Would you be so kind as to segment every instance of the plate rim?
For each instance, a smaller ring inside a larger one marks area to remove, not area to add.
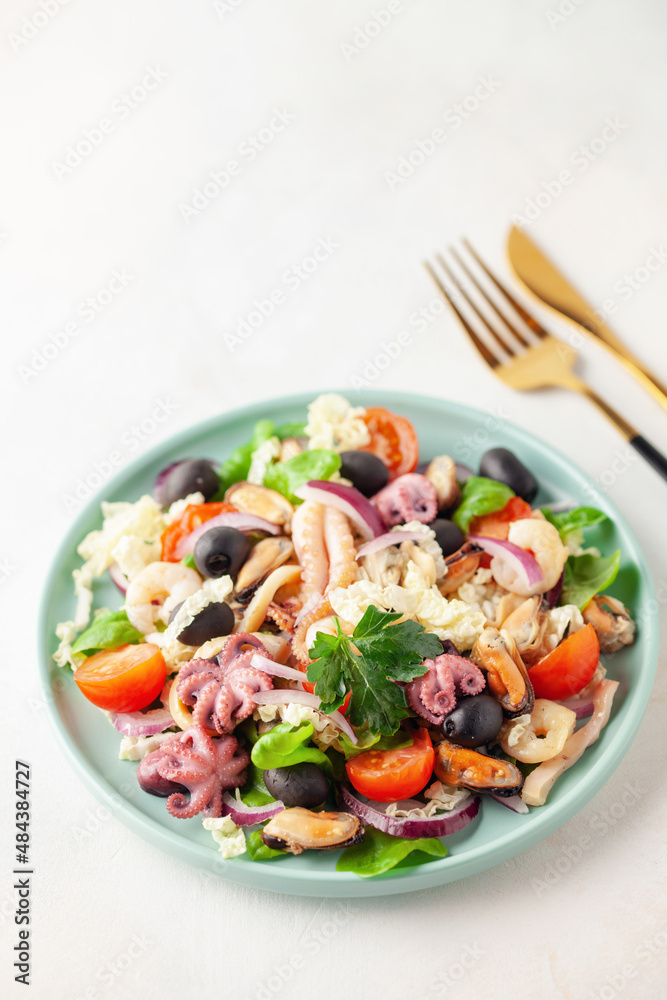
[[[656,673],[659,648],[659,628],[654,618],[645,619],[642,632],[646,643],[640,690],[633,691],[634,711],[623,719],[613,741],[601,758],[591,763],[584,776],[558,805],[555,814],[540,811],[522,831],[519,813],[517,827],[492,842],[478,845],[459,856],[449,856],[419,867],[399,870],[368,880],[350,873],[293,869],[280,873],[279,866],[263,865],[241,857],[224,862],[217,852],[159,824],[118,793],[86,757],[67,728],[52,693],[52,679],[65,669],[54,665],[51,656],[52,633],[49,620],[49,606],[61,562],[68,557],[81,539],[80,523],[92,513],[98,514],[101,500],[121,489],[124,482],[146,471],[149,466],[194,437],[205,435],[226,424],[229,428],[254,416],[265,417],[272,406],[305,406],[323,392],[337,392],[356,403],[355,396],[400,410],[400,402],[426,409],[435,408],[482,422],[490,416],[487,411],[438,397],[390,389],[353,390],[336,388],[313,393],[290,393],[227,410],[183,429],[141,453],[106,481],[81,508],[54,553],[41,593],[38,621],[39,673],[51,725],[66,758],[86,788],[104,805],[117,801],[116,818],[146,841],[186,863],[213,871],[216,875],[252,887],[298,895],[318,895],[325,889],[332,897],[368,897],[407,892],[445,884],[483,872],[526,851],[569,821],[610,779],[630,747],[645,715]],[[547,453],[549,461],[576,473],[584,484],[602,496],[592,479],[559,449],[509,420],[502,420],[512,435]],[[631,543],[633,552],[622,554],[636,566],[649,599],[656,600],[655,586],[646,559],[629,523],[606,493],[602,500]],[[488,863],[479,868],[480,856],[487,856]]]

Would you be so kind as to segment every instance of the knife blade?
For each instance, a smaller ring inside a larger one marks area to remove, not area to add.
[[[621,362],[626,368],[651,394],[662,407],[667,409],[667,388],[643,362],[626,347],[566,278],[521,229],[513,225],[509,234],[507,246],[510,263],[516,275],[530,292],[542,302],[590,334]]]

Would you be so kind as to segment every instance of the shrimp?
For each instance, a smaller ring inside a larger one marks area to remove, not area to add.
[[[512,522],[509,528],[508,541],[517,546],[532,551],[544,578],[538,583],[530,587],[508,563],[495,556],[492,561],[491,569],[496,582],[505,589],[521,596],[528,597],[547,592],[555,586],[560,577],[569,554],[569,550],[562,542],[556,526],[541,518],[527,518]]]
[[[125,607],[129,622],[144,635],[154,631],[157,619],[167,623],[170,612],[180,603],[200,589],[203,582],[199,574],[194,570],[178,563],[168,562],[153,562],[141,570],[128,586]],[[162,599],[160,606],[152,602]]]
[[[313,501],[306,501],[295,510],[292,521],[292,537],[298,560],[302,568],[303,583],[300,594],[304,604],[313,593],[322,594],[328,577],[329,569],[324,540],[324,506]]]

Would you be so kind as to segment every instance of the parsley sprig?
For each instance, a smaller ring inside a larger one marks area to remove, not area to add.
[[[403,616],[398,613],[383,612],[371,604],[350,637],[341,632],[338,620],[336,637],[320,633],[308,653],[313,661],[308,668],[308,680],[315,685],[315,692],[321,699],[321,712],[330,713],[342,705],[348,691],[351,695],[348,719],[354,727],[367,726],[372,732],[390,735],[396,732],[401,722],[409,713],[404,691],[395,681],[407,682],[424,674],[423,659],[437,657],[443,650],[437,635],[426,632],[421,624],[412,620],[396,621]]]

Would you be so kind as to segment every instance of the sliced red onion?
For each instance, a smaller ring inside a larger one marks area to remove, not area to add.
[[[423,532],[407,530],[409,531],[390,531],[376,537],[362,546],[357,553],[356,558],[358,559],[382,550],[393,545],[398,545],[404,541],[408,541],[424,539],[425,535]]]
[[[117,562],[114,561],[108,568],[109,577],[122,594],[126,594],[129,585],[129,581],[125,575],[121,570]]]
[[[544,594],[544,599],[550,608],[555,607],[559,600],[564,586],[564,569],[558,580],[553,588],[552,588]]]
[[[171,712],[166,708],[152,710],[148,712],[114,713],[111,720],[115,728],[124,735],[134,737],[152,736],[162,732],[175,724]]]
[[[250,663],[251,666],[267,674],[284,678],[302,683],[306,677],[305,673],[288,666],[275,662],[256,652],[252,657]]]
[[[519,794],[506,797],[496,795],[492,793],[488,796],[503,806],[519,814],[526,814],[530,811],[527,805],[523,801]]]
[[[280,800],[260,806],[252,807],[244,803],[226,791],[223,795],[223,801],[222,816],[229,815],[237,826],[250,826],[265,822],[286,808]]]
[[[355,488],[340,483],[323,480],[311,480],[294,491],[299,498],[335,507],[347,516],[356,526],[363,537],[367,540],[380,536],[386,532],[386,526],[373,504]]]
[[[526,550],[508,541],[475,534],[468,535],[468,540],[478,545],[492,556],[497,557],[507,563],[526,584],[531,588],[539,584],[543,579],[543,575],[535,558]]]
[[[422,837],[444,837],[459,832],[477,815],[480,801],[479,797],[470,798],[455,810],[423,819],[389,816],[385,811],[388,804],[363,800],[345,786],[341,786],[340,790],[342,798],[347,807],[364,822],[387,834],[414,839]],[[424,804],[415,802],[416,808]]]
[[[594,702],[592,698],[588,699],[584,699],[570,698],[572,699],[562,700],[557,703],[575,712],[577,719],[589,718],[593,714],[594,708]]]
[[[212,528],[226,526],[235,528],[240,531],[248,531],[265,532],[269,534],[276,535],[281,532],[281,527],[257,516],[237,511],[232,511],[219,514],[203,523],[193,530],[190,534],[179,541],[174,553],[174,558],[180,560],[192,552],[199,537]]]
[[[269,691],[260,691],[253,694],[253,699],[256,705],[277,704],[287,704],[294,703],[304,705],[320,711],[321,699],[314,693],[307,692],[303,690],[285,689],[274,689]],[[344,732],[355,745],[359,741],[352,727],[342,713],[337,710],[326,714],[326,718],[330,720]]]

